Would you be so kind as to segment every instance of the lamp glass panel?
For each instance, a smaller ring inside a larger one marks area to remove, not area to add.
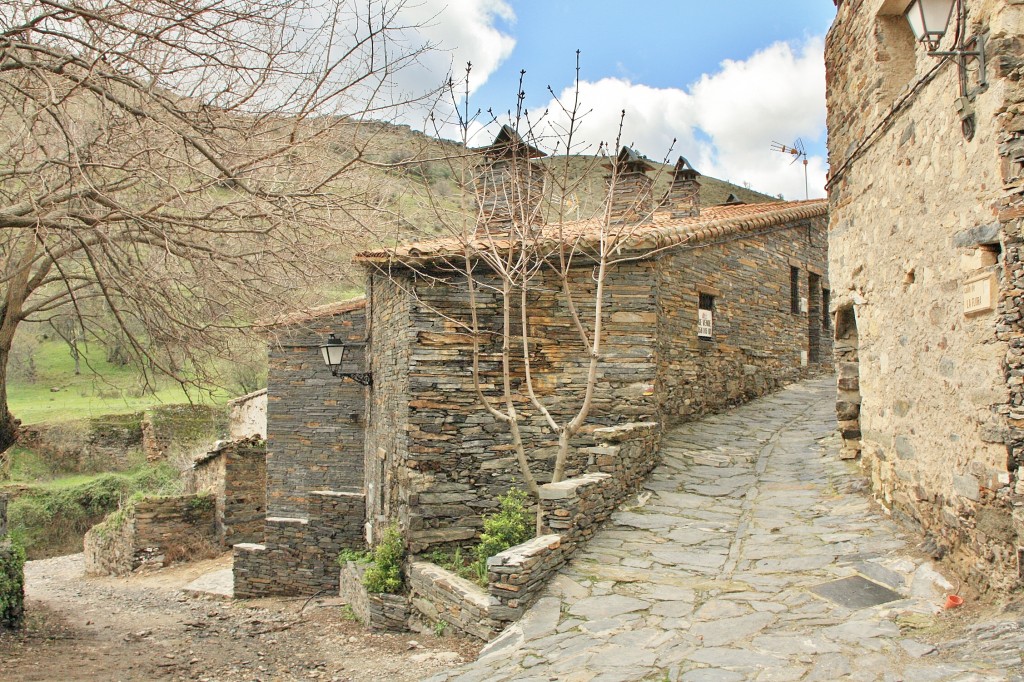
[[[916,39],[920,41],[925,37],[925,29],[920,0],[913,0],[907,9],[905,15]]]
[[[920,0],[923,12],[924,27],[928,34],[939,37],[945,34],[950,20],[955,2],[955,0]]]
[[[341,365],[343,359],[345,347],[339,342],[333,340],[321,346],[321,351],[325,364],[331,367],[336,367]]]

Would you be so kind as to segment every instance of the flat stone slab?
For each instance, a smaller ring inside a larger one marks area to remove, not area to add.
[[[813,587],[811,591],[820,596],[833,602],[851,609],[859,609],[871,607],[902,599],[902,595],[878,583],[869,580],[861,576],[852,576]]]
[[[182,592],[194,596],[202,596],[229,600],[233,598],[233,569],[229,567],[204,574],[182,588]]]

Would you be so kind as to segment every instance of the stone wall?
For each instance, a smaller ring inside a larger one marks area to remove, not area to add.
[[[43,456],[54,470],[72,472],[97,472],[128,469],[132,464],[133,454],[141,453],[143,440],[141,425],[144,416],[142,412],[120,415],[106,415],[87,419],[38,424],[22,427],[19,433],[19,444]]]
[[[267,389],[261,389],[234,399],[228,402],[228,432],[231,440],[240,440],[255,437],[266,439],[267,435]]]
[[[412,533],[422,533],[427,523],[422,520],[412,520],[409,514],[410,498],[414,506],[418,502],[409,488],[421,488],[420,477],[429,475],[429,471],[421,468],[409,457],[409,442],[407,436],[410,413],[425,406],[409,394],[410,348],[414,340],[414,333],[410,320],[410,298],[395,281],[382,277],[373,279],[369,287],[371,294],[370,309],[371,329],[369,358],[374,384],[369,396],[368,409],[369,413],[364,454],[365,488],[367,504],[368,543],[373,544],[393,519]]]
[[[150,462],[164,459],[173,454],[183,453],[188,454],[208,448],[217,441],[227,436],[228,430],[227,414],[222,406],[216,405],[169,404],[152,407],[145,412],[141,425],[143,451]]]
[[[190,492],[208,492],[214,497],[216,533],[220,546],[227,547],[240,543],[262,542],[266,513],[266,444],[260,438],[255,437],[224,444],[193,462]]]
[[[691,250],[674,250],[661,257],[658,269],[658,390],[664,419],[670,423],[691,418],[766,394],[813,371],[832,367],[830,321],[822,312],[822,289],[828,289],[826,218],[803,221],[759,235],[748,235],[720,243],[708,243]],[[697,337],[699,294],[713,296],[713,336],[709,339]],[[791,306],[791,269],[798,269],[798,299],[806,300],[807,306],[794,312]]]
[[[442,621],[457,631],[489,641],[510,622],[517,620],[537,598],[548,581],[628,496],[637,490],[658,461],[660,430],[657,423],[632,423],[597,430],[593,433],[599,444],[584,450],[589,458],[591,472],[581,477],[541,486],[541,523],[544,534],[500,553],[488,559],[488,586],[486,590],[439,567],[425,562],[412,562],[408,570],[412,607],[429,625]]]
[[[399,632],[408,630],[410,614],[409,597],[403,594],[380,594],[368,593],[362,582],[368,564],[349,561],[340,567],[339,595],[352,609],[359,621],[372,630]]]
[[[339,307],[336,313],[310,319],[293,321],[277,329],[276,338],[270,343],[267,400],[267,503],[271,516],[291,517],[304,515],[310,490],[361,490],[363,485],[363,441],[366,388],[351,381],[333,376],[323,362],[319,346],[330,332],[343,340],[363,341],[365,333],[365,302],[361,299]],[[361,367],[364,355],[360,348],[352,354],[355,361]]]
[[[95,526],[86,533],[84,541],[85,570],[88,575],[123,575],[149,564],[161,566],[183,559],[205,558],[215,553],[216,536],[214,518],[215,505],[212,496],[203,494],[144,499],[130,503],[124,508],[109,515],[105,521]]]
[[[269,517],[265,518],[264,543],[238,543],[234,547],[234,597],[239,598],[278,596],[311,595],[336,586],[338,581],[337,557],[343,548],[360,549],[364,547],[363,534],[365,496],[361,493],[322,491],[313,491],[308,495],[306,514],[302,517]]]
[[[522,485],[508,427],[488,414],[479,401],[472,382],[472,340],[457,323],[468,321],[468,295],[464,277],[449,273],[444,279],[412,279],[406,272],[372,277],[374,295],[371,357],[374,364],[374,401],[381,401],[386,420],[367,440],[367,467],[378,455],[403,496],[392,504],[407,527],[410,550],[417,553],[433,545],[470,542],[480,533],[482,515],[494,511],[497,498],[514,485]],[[654,261],[631,262],[610,272],[607,283],[605,325],[608,330],[589,424],[600,426],[653,417],[657,410],[656,400],[648,391],[655,381],[654,343],[656,330]],[[531,359],[538,395],[559,421],[579,410],[585,376],[586,355],[555,283],[551,280],[531,295]],[[501,303],[491,290],[481,286],[478,297],[481,329],[486,330],[481,361],[482,380],[486,394],[497,397],[500,384]],[[558,440],[523,396],[516,395],[516,408],[521,416],[523,437],[533,466],[541,482],[549,477]],[[592,310],[592,271],[587,267],[573,272],[573,285],[583,316]],[[574,440],[567,475],[577,475],[586,470],[587,458],[576,451],[595,442],[588,431]],[[513,364],[514,385],[522,383],[522,361]]]
[[[974,113],[974,130],[965,135],[954,102],[960,93],[956,61],[931,58],[913,39],[896,3],[879,0],[843,1],[826,43],[830,167],[830,270],[835,308],[853,310],[857,332],[860,450],[878,498],[925,534],[934,556],[946,555],[952,567],[978,587],[1008,587],[1019,580],[1018,548],[1024,546],[1024,527],[1013,528],[1012,511],[1024,490],[1015,490],[1020,462],[1024,392],[1024,324],[1020,321],[1024,278],[1020,263],[1021,167],[1024,91],[1022,72],[1024,6],[1014,0],[978,0],[968,3],[967,35],[987,34],[988,86],[979,89],[976,61],[969,60],[966,101]],[[978,290],[993,289],[994,305],[967,309],[964,296],[974,281]]]

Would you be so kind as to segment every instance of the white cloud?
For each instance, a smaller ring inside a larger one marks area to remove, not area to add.
[[[473,90],[478,89],[511,54],[516,44],[514,37],[501,32],[494,24],[499,20],[514,22],[515,15],[510,5],[504,0],[414,0],[403,8],[402,17],[405,22],[417,26],[416,33],[420,40],[433,44],[438,48],[424,55],[414,76],[418,78],[435,78],[438,83],[422,83],[426,86],[439,85],[443,76],[451,71],[457,79],[461,76],[467,63],[471,62],[473,66],[470,86]]]
[[[798,47],[780,41],[742,61],[725,60],[716,73],[706,75],[686,88],[654,88],[614,77],[580,84],[580,97],[585,109],[593,110],[583,119],[580,134],[592,143],[599,141],[614,143],[621,110],[626,109],[622,140],[650,158],[661,160],[674,138],[678,139],[671,156],[685,155],[703,173],[772,194],[782,193],[789,199],[804,197],[804,177],[799,164],[790,165],[793,158],[770,150],[773,140],[790,145],[800,136],[809,141],[821,139],[825,128],[823,40],[815,37]],[[808,164],[810,196],[824,196],[825,159],[812,155]],[[565,124],[565,115],[551,113],[549,123]],[[573,101],[571,89],[560,94],[563,101]],[[558,110],[553,101],[548,107],[549,113]]]

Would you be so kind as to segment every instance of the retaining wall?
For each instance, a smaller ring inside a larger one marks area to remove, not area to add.
[[[166,565],[177,560],[211,555],[215,546],[214,499],[208,495],[187,495],[141,500],[113,513],[86,533],[84,540],[85,570],[90,575],[123,575],[149,564]]]
[[[590,472],[581,477],[541,486],[540,515],[544,534],[498,554],[488,560],[488,586],[486,590],[442,568],[426,562],[413,562],[408,571],[413,610],[432,624],[442,620],[457,631],[489,641],[510,622],[517,620],[538,597],[548,581],[629,495],[636,491],[657,463],[660,429],[658,423],[644,422],[599,429],[594,434],[600,445],[582,450],[590,457]]]

